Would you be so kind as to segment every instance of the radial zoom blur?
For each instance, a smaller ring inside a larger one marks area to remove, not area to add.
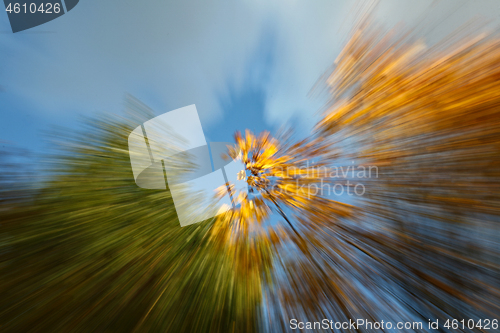
[[[494,331],[500,315],[500,35],[475,27],[455,34],[430,47],[412,31],[399,29],[386,32],[366,18],[353,28],[351,37],[322,83],[330,100],[312,134],[299,141],[291,131],[237,134],[226,155],[245,166],[237,175],[238,181],[245,180],[248,187],[241,191],[231,181],[220,187],[214,197],[230,194],[234,207],[202,223],[180,227],[169,190],[147,190],[136,187],[130,164],[126,136],[154,114],[134,98],[129,98],[126,118],[92,120],[78,135],[60,134],[54,137],[60,142],[55,154],[45,158],[50,167],[43,175],[46,179],[33,189],[14,165],[2,161],[0,180],[0,328],[1,332],[284,332],[303,327],[315,330],[355,332]],[[384,321],[385,327],[372,326]]]
[[[240,207],[220,218],[216,226],[231,225],[233,237],[237,237],[251,225],[269,239],[274,254],[273,285],[266,289],[265,323],[274,331],[300,327],[296,322],[321,324],[311,328],[352,330],[323,324],[325,318],[341,323],[362,320],[356,329],[367,332],[375,329],[366,322],[377,323],[404,323],[402,331],[443,330],[480,331],[487,322],[490,329],[495,329],[500,311],[500,218],[500,35],[485,32],[471,36],[458,32],[430,48],[410,31],[395,30],[384,33],[381,27],[364,20],[353,30],[352,37],[335,62],[335,68],[325,79],[331,101],[311,138],[289,145],[287,136],[272,138],[266,133],[256,137],[248,132],[244,138],[237,134],[235,147],[229,152],[243,151],[239,158],[245,163],[248,185],[259,195],[236,194]],[[354,206],[338,203],[340,188],[363,185]],[[261,223],[273,210],[285,221],[268,225]],[[452,321],[469,320],[469,326],[451,326]],[[339,177],[336,161],[344,160],[343,174]],[[440,323],[431,329],[429,321]],[[375,169],[376,177],[365,171]]]

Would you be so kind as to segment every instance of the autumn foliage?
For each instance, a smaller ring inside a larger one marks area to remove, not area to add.
[[[300,140],[291,131],[235,134],[235,145],[228,147],[227,157],[241,161],[244,166],[237,178],[247,181],[248,191],[237,191],[233,183],[224,184],[214,195],[223,196],[229,191],[235,207],[211,220],[180,228],[169,191],[143,190],[134,184],[127,149],[127,133],[152,116],[138,100],[129,100],[130,112],[125,119],[92,120],[81,133],[59,135],[63,142],[49,158],[48,176],[36,189],[26,187],[29,181],[15,174],[16,167],[3,163],[0,186],[0,331],[5,332],[168,332],[289,332],[289,320],[320,321],[325,318],[339,322],[360,319],[390,322],[426,322],[432,320],[497,318],[500,311],[500,35],[479,28],[473,36],[458,32],[431,46],[411,30],[397,29],[386,32],[370,20],[363,20],[353,28],[351,37],[323,82],[328,101],[316,126],[307,138]],[[317,190],[325,184],[344,184],[346,179],[330,178],[332,167],[346,161],[378,167],[379,177],[365,179],[366,193],[350,206],[340,198]],[[5,178],[7,174],[18,183],[16,188]]]

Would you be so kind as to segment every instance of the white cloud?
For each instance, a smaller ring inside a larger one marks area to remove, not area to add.
[[[87,110],[116,111],[122,103],[123,94],[127,91],[148,97],[153,96],[159,107],[174,108],[196,103],[202,115],[209,119],[221,115],[216,96],[228,78],[241,76],[248,56],[257,43],[262,25],[259,17],[246,4],[216,3],[192,1],[173,4],[131,1],[99,2],[82,1],[75,9],[62,17],[35,29],[56,31],[56,33],[38,34],[21,33],[10,36],[6,44],[7,54],[0,55],[6,65],[1,78],[6,83],[8,92],[30,100],[41,110],[56,114],[70,110],[81,112]]]
[[[313,1],[284,0],[270,1],[259,0],[235,1],[201,1],[163,2],[122,0],[124,1],[81,1],[75,9],[60,18],[32,30],[35,31],[56,31],[52,33],[1,35],[3,45],[0,60],[4,66],[0,72],[0,81],[6,92],[28,101],[38,110],[55,117],[68,112],[82,113],[100,111],[120,112],[124,92],[130,92],[142,99],[160,113],[195,103],[203,123],[208,124],[220,121],[222,113],[218,98],[226,93],[228,82],[235,85],[235,90],[245,89],[247,65],[259,44],[259,40],[270,26],[275,30],[274,61],[266,87],[266,120],[277,125],[290,117],[299,117],[301,125],[306,129],[314,123],[314,114],[322,102],[306,96],[319,77],[332,62],[340,50],[350,23],[347,19],[352,2],[319,0]],[[377,16],[391,25],[401,20],[416,21],[428,3],[389,1],[382,1]],[[495,0],[468,2],[451,14],[455,21],[463,21],[475,11],[494,17],[498,16],[499,7]],[[444,1],[439,4],[438,13],[446,13],[457,6],[454,2]]]

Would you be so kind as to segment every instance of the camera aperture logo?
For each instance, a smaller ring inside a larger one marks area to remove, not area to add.
[[[4,0],[5,7],[13,33],[29,29],[51,21],[63,15],[73,9],[79,2],[79,0],[30,0],[26,1]]]
[[[238,191],[247,192],[247,182],[238,178],[238,174],[246,168],[241,161],[233,160],[225,161],[222,156],[227,152],[227,146],[231,143],[219,142],[213,142],[207,143],[195,105],[191,105],[165,113],[150,120],[137,127],[129,134],[128,141],[130,159],[134,178],[137,185],[142,188],[149,189],[166,189],[170,191],[181,227],[206,220],[231,209],[235,204],[229,192],[220,200],[215,199],[215,190],[227,183],[231,183]]]

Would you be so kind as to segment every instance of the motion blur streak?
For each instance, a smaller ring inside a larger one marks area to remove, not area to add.
[[[336,67],[326,80],[331,96],[331,102],[317,127],[318,135],[328,138],[332,145],[343,147],[343,156],[368,165],[379,166],[379,178],[366,180],[366,195],[360,203],[359,226],[340,226],[338,236],[367,255],[367,260],[363,260],[363,274],[376,275],[377,292],[394,306],[399,303],[396,313],[423,319],[494,319],[500,314],[500,228],[499,223],[500,201],[500,36],[496,33],[488,33],[483,27],[471,24],[432,47],[428,47],[411,32],[398,29],[387,33],[367,19],[354,29],[351,39],[336,61]],[[373,308],[360,304],[348,311],[352,315],[360,315],[353,309],[362,309],[383,320]],[[341,294],[348,296],[345,303],[352,303],[352,295]],[[367,266],[380,266],[372,272]]]
[[[60,144],[57,155],[49,157],[51,178],[26,199],[28,189],[23,187],[3,186],[7,180],[2,180],[1,195],[0,332],[139,332],[254,331],[257,324],[256,311],[262,297],[261,271],[255,269],[255,259],[248,261],[246,253],[249,244],[242,240],[237,251],[226,252],[225,246],[215,248],[205,236],[211,225],[207,222],[180,228],[169,191],[141,189],[135,184],[130,163],[127,137],[131,130],[154,116],[145,106],[129,97],[128,104],[129,113],[125,119],[106,119],[89,121],[85,132],[75,135],[61,133],[54,136]],[[241,276],[236,277],[238,262],[245,262]],[[20,175],[15,179],[20,184],[33,181]],[[269,253],[261,253],[262,261],[269,260]],[[6,165],[13,174],[17,170]],[[235,263],[236,255],[241,259]]]
[[[242,151],[240,158],[246,166],[248,184],[257,195],[241,195],[241,205],[215,224],[221,226],[231,225],[227,240],[234,239],[252,229],[269,231],[256,234],[272,243],[274,257],[272,274],[274,284],[265,289],[264,322],[271,331],[288,331],[290,320],[321,322],[325,317],[339,323],[363,319],[379,322],[423,323],[422,327],[430,331],[427,322],[439,320],[442,331],[447,319],[494,320],[500,312],[499,210],[500,206],[500,40],[496,34],[484,33],[470,36],[459,32],[433,47],[428,47],[411,32],[400,29],[386,33],[366,17],[353,30],[352,37],[335,62],[335,68],[325,79],[331,101],[311,138],[290,145],[288,135],[273,137],[266,133],[256,136],[249,132],[235,135],[236,145],[229,152]],[[378,177],[364,179],[366,194],[353,206],[342,204],[317,192],[309,193],[300,185],[337,181],[318,171],[340,159],[348,160],[379,169]],[[273,209],[286,221],[283,225],[263,222]],[[479,31],[480,27],[470,25],[465,31]]]
[[[311,136],[295,143],[290,133],[235,134],[235,144],[227,154],[244,162],[246,170],[237,176],[249,184],[248,194],[239,193],[228,183],[220,191],[230,190],[239,205],[215,219],[180,228],[169,191],[140,189],[135,185],[127,149],[127,133],[154,116],[145,106],[130,97],[127,117],[91,121],[79,135],[59,134],[54,136],[61,142],[56,155],[47,157],[49,177],[34,190],[15,166],[2,162],[0,197],[0,331],[5,332],[215,332],[290,332],[290,322],[353,321],[422,323],[426,332],[428,320],[444,323],[448,319],[469,320],[500,319],[500,37],[472,24],[430,48],[415,33],[398,28],[388,32],[365,18],[353,29],[352,36],[323,82],[331,99]],[[366,193],[350,206],[322,193],[305,191],[303,185],[342,181],[327,179],[323,171],[343,160],[378,168],[378,177],[364,179]]]

